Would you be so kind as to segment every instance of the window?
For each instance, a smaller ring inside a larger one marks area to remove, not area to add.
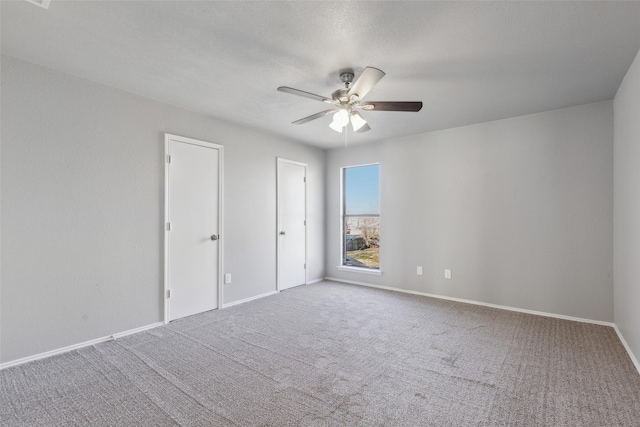
[[[373,274],[379,274],[379,247],[380,243],[379,232],[379,164],[343,168],[342,173],[343,194],[342,213],[342,266],[370,269]]]

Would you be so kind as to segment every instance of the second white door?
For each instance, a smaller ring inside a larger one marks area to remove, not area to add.
[[[278,158],[277,167],[277,204],[278,208],[277,281],[278,291],[283,290],[306,283],[306,164]]]

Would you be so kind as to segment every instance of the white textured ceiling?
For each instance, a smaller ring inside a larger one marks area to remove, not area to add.
[[[348,134],[349,143],[362,143],[611,99],[640,47],[640,2],[307,2],[69,1],[53,0],[48,11],[23,1],[1,1],[2,53],[182,107],[326,148],[343,144],[345,136],[329,129],[330,115],[305,125],[291,125],[292,121],[326,109],[327,104],[275,91],[281,84],[326,96],[341,86],[337,70],[350,67],[358,71],[369,65],[386,71],[386,75],[365,99],[376,101],[423,101],[424,107],[419,113],[363,112],[373,130],[363,134]]]

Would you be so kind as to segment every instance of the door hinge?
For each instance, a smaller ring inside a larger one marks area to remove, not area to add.
[[[303,182],[307,183],[306,182],[306,177],[303,177]]]
[[[306,269],[306,262],[304,265],[304,269]]]
[[[304,220],[303,223],[306,227],[306,220]]]
[[[171,231],[171,224],[172,223],[168,222],[166,224],[166,231]]]
[[[167,155],[166,163],[167,162],[169,165],[171,162],[171,155]]]
[[[169,290],[171,289],[167,290],[167,297],[168,299],[171,298],[171,290]]]

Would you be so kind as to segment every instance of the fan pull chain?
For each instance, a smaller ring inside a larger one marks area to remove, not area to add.
[[[345,126],[345,133],[344,131],[345,139],[345,148],[347,147],[348,139],[349,127],[347,126],[349,125]]]

